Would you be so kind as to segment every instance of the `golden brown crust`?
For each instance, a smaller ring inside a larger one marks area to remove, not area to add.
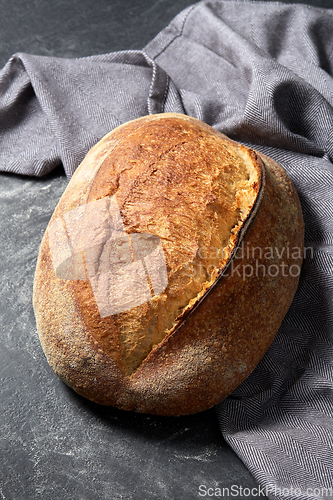
[[[79,393],[92,400],[129,410],[167,415],[189,414],[211,407],[232,392],[256,366],[273,340],[296,291],[303,252],[303,222],[299,201],[291,180],[277,163],[232,141],[198,120],[177,114],[147,116],[124,125],[107,135],[90,152],[71,180],[50,222],[86,204],[116,196],[125,230],[130,234],[152,233],[162,241],[168,274],[168,284],[165,291],[129,311],[101,317],[89,280],[67,280],[56,277],[51,257],[48,234],[44,236],[37,265],[34,289],[34,307],[40,339],[48,361],[58,376]],[[228,247],[221,257],[212,258],[199,252],[200,247],[211,250],[218,245]],[[214,267],[212,275],[197,280],[190,278],[200,265]],[[236,242],[241,245],[236,255],[232,254]],[[192,273],[185,272],[190,264]]]

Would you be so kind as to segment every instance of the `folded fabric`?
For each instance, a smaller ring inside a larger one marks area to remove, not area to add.
[[[15,54],[0,73],[0,169],[27,175],[43,175],[62,162],[67,176],[71,176],[89,148],[114,127],[124,122],[149,113],[166,112],[181,112],[203,120],[227,135],[274,158],[286,169],[293,180],[301,200],[306,225],[306,247],[304,264],[297,294],[273,344],[259,365],[242,385],[216,408],[222,432],[225,438],[260,483],[262,489],[252,495],[265,493],[271,499],[320,499],[333,495],[333,199],[333,11],[300,5],[234,0],[207,0],[194,5],[182,12],[142,51],[126,51],[77,59],[64,59]]]
[[[122,52],[77,59],[65,59],[24,54],[15,54],[8,62],[0,74],[0,170],[14,172],[20,174],[40,176],[44,175],[61,163],[64,167],[67,177],[71,176],[90,148],[105,134],[122,123],[147,114],[163,112],[166,102],[166,88],[168,88],[168,99],[173,99],[173,95],[177,93],[164,71],[142,51],[126,51]]]

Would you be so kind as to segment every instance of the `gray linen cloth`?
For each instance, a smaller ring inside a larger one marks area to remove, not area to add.
[[[259,365],[242,385],[216,408],[223,436],[253,474],[261,486],[261,490],[242,493],[254,497],[265,493],[272,499],[315,499],[333,496],[333,252],[333,11],[298,5],[230,0],[212,0],[198,3],[183,11],[142,51],[126,51],[77,59],[62,59],[19,54],[14,55],[0,73],[0,169],[27,175],[44,175],[61,162],[69,178],[90,147],[111,129],[124,122],[150,113],[165,112],[181,112],[201,119],[229,136],[274,158],[288,171],[299,193],[305,218],[307,251],[297,294],[273,344]]]

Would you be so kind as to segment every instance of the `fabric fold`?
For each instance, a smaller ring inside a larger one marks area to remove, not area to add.
[[[76,59],[65,59],[25,54],[14,54],[0,74],[0,169],[20,174],[40,176],[49,172],[56,166],[62,163],[67,177],[71,176],[90,148],[108,132],[122,123],[146,114],[163,112],[169,98],[174,102],[179,100],[177,92],[169,78],[157,64],[142,51],[125,51],[121,52]],[[183,110],[180,104],[177,109]]]

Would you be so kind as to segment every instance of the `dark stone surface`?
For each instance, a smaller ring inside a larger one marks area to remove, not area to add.
[[[0,500],[111,500],[115,499],[138,500],[192,500],[199,497],[199,486],[229,488],[233,485],[249,488],[256,487],[256,483],[249,472],[221,437],[214,409],[190,417],[166,418],[128,413],[96,405],[78,396],[61,382],[49,368],[39,343],[32,306],[32,285],[39,245],[49,219],[67,183],[62,171],[58,170],[46,178],[33,179],[0,173],[0,218],[1,228],[0,251],[0,412]],[[139,0],[70,0],[34,0],[30,2],[1,0],[0,5],[0,66],[4,65],[12,54],[19,51],[35,54],[74,57],[142,47],[181,10],[191,4],[191,0]],[[333,0],[316,1],[317,6],[333,7]]]
[[[0,0],[0,66],[2,67],[13,53],[22,52],[41,55],[54,55],[62,57],[77,57],[128,49],[141,49],[162,29],[172,20],[175,15],[186,7],[195,3],[191,0],[37,0],[26,2],[22,0]],[[305,3],[328,8],[333,8],[333,0],[308,0],[303,2],[295,0],[295,3]],[[285,4],[293,2],[285,0]]]
[[[4,65],[8,58],[15,52],[23,52],[47,56],[54,55],[64,57],[78,57],[127,49],[141,49],[183,9],[196,2],[189,0],[55,0],[33,0],[26,3],[21,0],[0,0],[0,66]]]

